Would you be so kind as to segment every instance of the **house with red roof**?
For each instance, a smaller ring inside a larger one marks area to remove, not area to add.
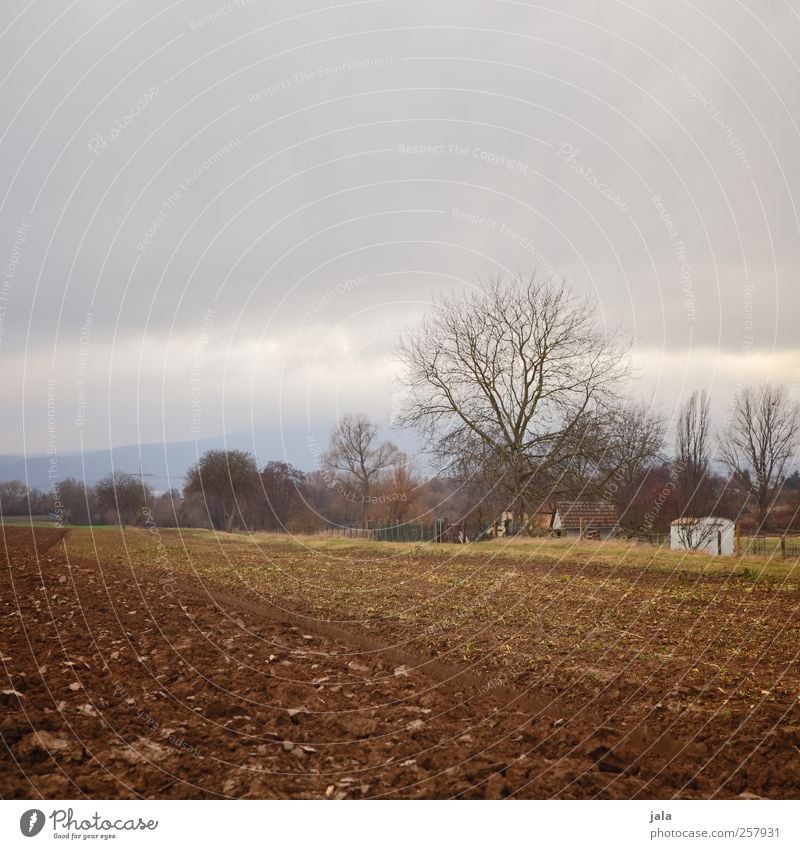
[[[552,514],[551,530],[559,536],[569,536],[598,539],[606,539],[618,536],[620,532],[619,515],[615,506],[609,502],[590,501],[558,502]]]

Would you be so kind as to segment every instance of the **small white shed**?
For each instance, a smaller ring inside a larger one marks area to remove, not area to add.
[[[670,532],[670,549],[675,550],[694,550],[716,555],[733,555],[735,551],[735,523],[728,518],[712,517],[684,517],[677,519],[671,523]]]

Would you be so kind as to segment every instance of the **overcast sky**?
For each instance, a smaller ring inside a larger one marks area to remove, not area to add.
[[[541,5],[520,0],[233,1],[4,0],[0,27],[0,224],[0,351],[3,380],[0,453],[90,449],[135,442],[201,438],[263,425],[315,429],[345,411],[364,411],[387,426],[397,402],[392,351],[402,327],[417,321],[437,293],[463,291],[491,273],[540,269],[564,276],[598,300],[598,321],[630,330],[641,377],[630,393],[657,400],[669,414],[693,388],[709,389],[720,421],[737,386],[768,380],[796,385],[800,366],[800,212],[800,14],[788,1],[562,0]]]

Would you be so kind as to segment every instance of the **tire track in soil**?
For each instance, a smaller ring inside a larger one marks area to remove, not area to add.
[[[0,645],[4,675],[0,705],[0,794],[5,798],[127,798],[335,798],[563,797],[670,798],[698,763],[676,765],[659,774],[671,752],[653,751],[644,762],[619,746],[619,733],[594,718],[574,713],[563,723],[553,716],[554,703],[508,688],[493,688],[469,671],[385,645],[373,637],[234,595],[212,585],[180,579],[176,593],[165,596],[155,569],[133,571],[128,564],[67,561],[63,549],[52,549],[65,534],[6,528],[0,568]],[[720,784],[712,779],[683,791],[686,796],[709,796]],[[642,752],[651,736],[643,729],[630,736]]]

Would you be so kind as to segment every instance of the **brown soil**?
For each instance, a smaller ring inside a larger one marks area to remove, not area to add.
[[[653,704],[631,695],[638,688],[611,669],[593,667],[587,658],[580,678],[594,683],[564,699],[550,691],[514,690],[497,680],[403,650],[382,647],[381,635],[318,623],[270,604],[240,599],[220,587],[181,578],[167,594],[156,570],[132,569],[123,561],[67,560],[60,531],[5,528],[0,549],[0,795],[4,798],[202,798],[225,797],[272,798],[462,797],[471,798],[651,798],[733,796],[796,797],[800,788],[800,714],[796,694],[775,699],[768,693],[753,708],[692,714],[679,687],[698,688],[690,675]],[[783,594],[770,609],[770,619],[797,629],[795,594]]]

